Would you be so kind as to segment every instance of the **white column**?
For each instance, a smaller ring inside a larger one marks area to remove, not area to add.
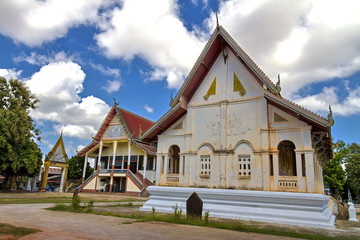
[[[98,163],[97,170],[101,169],[100,168],[100,164],[102,151],[102,146],[103,144],[101,140],[100,142],[99,152],[98,159]]]
[[[65,175],[66,169],[66,167],[64,167],[62,173],[61,179],[59,192],[63,192],[64,182]]]
[[[166,182],[166,178],[168,173],[169,168],[169,164],[168,153],[165,154],[164,169],[163,175],[164,177],[164,182]]]
[[[315,170],[314,163],[313,154],[305,153],[306,176],[307,192],[311,193],[315,193]]]
[[[114,140],[113,147],[113,156],[112,165],[112,169],[114,169],[115,162],[116,152],[117,144],[116,140]]]
[[[83,174],[82,179],[82,184],[84,182],[86,174],[86,171],[88,159],[88,152],[86,152],[84,162]]]
[[[144,179],[146,179],[146,174],[147,160],[147,152],[145,151],[144,159],[144,163],[143,166],[144,164],[143,178]]]
[[[262,184],[263,186],[263,190],[268,191],[270,190],[270,180],[269,163],[269,155],[266,151],[266,153],[263,153],[260,155],[262,160],[262,165],[263,172],[262,170],[263,178]]]
[[[131,152],[131,142],[129,139],[128,146],[128,160],[127,169],[129,172],[130,168],[130,164]]]
[[[275,189],[278,189],[279,185],[278,186],[279,174],[279,165],[278,150],[277,152],[273,154],[273,169],[274,179]]]
[[[161,154],[157,154],[156,160],[157,162],[156,177],[155,176],[156,185],[160,185],[161,180],[160,179],[162,167],[162,156]]]
[[[306,192],[306,186],[302,176],[303,176],[302,169],[302,160],[301,155],[304,153],[296,151],[295,149],[296,155],[296,167],[297,177],[298,191],[301,192]]]

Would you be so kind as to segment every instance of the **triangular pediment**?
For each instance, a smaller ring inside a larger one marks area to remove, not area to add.
[[[45,161],[49,161],[55,163],[68,163],[69,161],[65,150],[65,146],[63,141],[62,134],[61,134],[59,138],[53,148],[47,155],[45,159]]]

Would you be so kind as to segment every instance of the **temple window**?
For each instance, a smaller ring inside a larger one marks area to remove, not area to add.
[[[172,145],[169,149],[169,167],[168,172],[172,174],[179,174],[179,167],[180,157],[179,152],[180,154],[180,150],[179,146],[175,145]]]
[[[251,159],[250,155],[239,155],[238,158],[238,176],[239,178],[244,177],[250,177],[251,175]]]
[[[200,158],[200,177],[204,178],[208,178],[210,177],[211,167],[211,160],[210,155],[201,155]]]
[[[282,176],[297,176],[296,167],[295,146],[291,141],[283,141],[278,144],[279,155],[279,175]]]

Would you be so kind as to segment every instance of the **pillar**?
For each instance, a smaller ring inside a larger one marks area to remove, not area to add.
[[[156,178],[155,176],[156,185],[160,185],[161,180],[160,179],[161,173],[162,175],[161,171],[163,166],[162,165],[162,156],[161,154],[157,154],[156,161],[157,161]]]
[[[62,169],[62,172],[61,179],[59,192],[65,192],[63,190],[64,186],[64,182],[65,176],[66,167]]]
[[[301,192],[306,192],[306,186],[305,182],[303,178],[302,165],[302,160],[301,155],[305,153],[303,151],[295,150],[296,156],[296,167],[297,177],[298,191]]]
[[[100,168],[100,166],[102,151],[102,146],[103,144],[101,140],[100,142],[99,152],[98,159],[98,163],[97,170],[101,169]]]
[[[144,154],[145,152],[144,159],[144,166],[143,177],[144,181],[143,181],[145,184],[146,174],[147,160],[147,153],[145,150]]]
[[[128,143],[128,157],[127,172],[131,171],[130,170],[130,166],[131,152],[131,140],[129,140]]]
[[[84,182],[86,174],[86,170],[88,161],[88,152],[86,152],[84,162],[83,174],[82,179],[82,185]]]
[[[48,162],[44,164],[45,169],[44,170],[42,180],[42,187],[41,185],[42,189],[40,190],[45,191],[46,191],[47,180],[48,176],[48,172],[50,164],[50,162]]]
[[[272,155],[273,157],[273,173],[275,189],[278,189],[279,185],[279,155],[279,151],[274,151]]]
[[[270,171],[269,156],[269,152],[265,152],[260,155],[262,160],[262,170],[263,180],[262,184],[263,186],[263,190],[268,191],[270,190]]]
[[[314,164],[313,153],[306,153],[305,156],[306,174],[306,178],[307,192],[311,193],[315,193],[315,169]]]
[[[110,186],[109,190],[110,194],[112,192],[113,180],[114,169],[116,154],[117,143],[116,140],[114,140],[113,145],[113,151],[112,166],[110,180]]]

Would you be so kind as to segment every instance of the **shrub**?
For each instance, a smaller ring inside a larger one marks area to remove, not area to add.
[[[183,212],[181,208],[179,208],[177,204],[174,206],[173,205],[174,213],[174,218],[176,219],[180,219],[182,212]]]
[[[78,210],[80,206],[80,201],[81,203],[80,198],[80,196],[76,195],[74,195],[72,199],[72,201],[71,205],[73,209],[74,210]]]

